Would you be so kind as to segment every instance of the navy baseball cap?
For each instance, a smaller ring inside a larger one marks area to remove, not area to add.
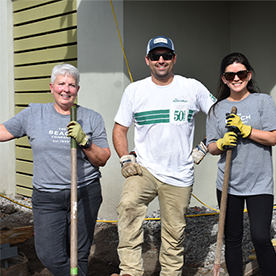
[[[174,53],[174,45],[172,40],[171,39],[164,36],[158,36],[149,40],[147,47],[147,55],[148,55],[150,51],[156,48],[162,47],[163,48],[167,48],[173,51]]]

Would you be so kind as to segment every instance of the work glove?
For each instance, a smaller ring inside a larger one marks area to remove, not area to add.
[[[192,151],[192,156],[195,164],[199,164],[208,152],[208,150],[205,143],[206,141],[206,139],[205,139],[199,143]]]
[[[238,131],[242,136],[244,138],[248,137],[250,135],[252,128],[251,126],[245,125],[243,123],[239,116],[235,114],[231,113],[232,114],[225,114],[227,115],[226,117],[227,121],[226,128],[230,129],[232,131],[238,132],[235,130],[239,130]]]
[[[142,171],[140,166],[137,162],[136,164],[136,159],[135,155],[131,154],[129,155],[125,155],[120,158],[121,170],[122,175],[126,178],[130,176],[137,175],[142,175]]]
[[[231,131],[225,133],[224,137],[220,139],[218,139],[216,143],[219,150],[224,151],[224,150],[232,148],[237,146],[237,134],[235,132]]]
[[[79,145],[81,145],[83,147],[86,145],[88,140],[89,140],[89,136],[87,136],[80,125],[76,121],[72,121],[67,125],[68,133],[67,137],[70,137],[75,138],[75,139]]]

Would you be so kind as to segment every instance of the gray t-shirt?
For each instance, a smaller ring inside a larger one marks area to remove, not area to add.
[[[250,139],[239,137],[237,145],[232,151],[232,159],[229,183],[229,194],[239,195],[273,194],[273,177],[272,150],[272,146],[265,146]],[[236,102],[232,102],[226,99],[221,101],[214,107],[214,112],[212,108],[207,118],[206,128],[207,136],[207,145],[223,137],[227,130],[225,127],[226,123],[226,118],[225,114],[230,112],[233,106],[237,106],[237,112],[244,124],[249,125],[256,129],[268,131],[276,130],[276,111],[275,104],[272,97],[266,94],[253,93],[241,101]],[[226,156],[226,152],[223,152],[219,161],[218,160],[217,188],[222,191]]]
[[[39,190],[55,192],[65,189],[70,189],[71,185],[71,148],[70,137],[67,137],[67,125],[70,121],[70,115],[63,115],[57,112],[54,107],[54,103],[49,103],[45,104],[31,104],[25,109],[3,124],[11,134],[17,138],[27,135],[33,152],[33,186]],[[108,148],[108,144],[103,120],[101,115],[94,111],[77,105],[77,121],[82,127],[85,133],[91,137],[93,143],[102,148]],[[78,187],[86,186],[101,177],[101,175],[98,167],[94,167],[89,161],[82,149],[78,145],[77,152],[77,171]]]

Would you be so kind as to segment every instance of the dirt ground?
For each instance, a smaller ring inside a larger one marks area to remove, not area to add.
[[[114,273],[119,273],[119,261],[116,248],[118,244],[117,224],[101,223],[97,223],[94,236],[94,242],[91,248],[89,259],[88,276],[108,276]],[[143,256],[145,272],[144,276],[159,276],[160,268],[158,261],[158,254],[160,242],[160,232],[156,233],[154,239],[150,239],[146,229],[145,232],[145,241],[143,247]],[[23,242],[10,246],[17,246],[19,254],[24,254],[28,261],[29,276],[53,276],[41,263],[36,254],[34,243],[34,237],[32,236]],[[10,213],[0,212],[1,226],[1,230],[6,230],[32,225],[32,212],[25,213],[23,211],[16,215],[16,212]],[[198,276],[202,275],[209,276],[213,276],[213,271],[201,271],[202,269],[201,264],[185,264],[183,271],[183,275],[188,276]],[[221,275],[229,275],[226,271],[225,273],[221,273]],[[259,276],[262,274],[255,273],[254,276]],[[225,269],[225,263],[220,266]],[[3,269],[3,261],[1,261],[1,266]]]
[[[119,273],[119,261],[116,248],[118,244],[117,224],[99,223],[96,227],[94,237],[94,242],[91,249],[89,260],[88,276],[107,276],[113,273]],[[33,236],[22,242],[11,246],[17,246],[19,254],[23,253],[26,257],[28,261],[29,276],[53,276],[41,263],[36,254],[34,243],[34,238]],[[155,242],[151,241],[146,238],[143,247],[143,256],[145,272],[145,276],[155,276],[159,275],[160,267],[158,261],[158,257],[159,245]],[[12,219],[12,215],[8,215],[0,213],[1,216],[10,216],[10,219],[5,221],[1,228],[3,230],[13,229],[14,228],[32,225],[32,223],[26,223],[26,221],[31,221],[31,214],[25,215],[29,218],[16,219]],[[190,276],[197,276],[201,275],[199,265],[192,264],[185,267],[183,275]],[[207,276],[208,274],[203,274]]]
[[[119,261],[116,249],[118,242],[117,225],[112,224],[98,225],[95,230],[94,243],[91,248],[91,252],[89,260],[88,276],[107,276],[113,273],[119,273]],[[29,276],[53,276],[42,264],[36,254],[34,244],[34,237],[31,237],[22,243],[16,244],[18,251],[23,253],[28,259]],[[145,276],[158,276],[160,269],[158,261],[158,249],[151,243],[145,242],[143,249],[143,256],[145,272]],[[199,270],[201,269],[196,265],[192,265],[184,268],[185,274],[182,274],[188,276],[202,275]]]

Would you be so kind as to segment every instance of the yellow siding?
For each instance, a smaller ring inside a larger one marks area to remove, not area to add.
[[[18,53],[14,54],[14,63],[16,66],[19,65],[32,65],[35,63],[42,63],[56,61],[64,62],[69,59],[77,59],[77,46],[75,45],[69,45],[71,46],[67,46],[40,50],[29,52]],[[49,72],[48,75],[51,75],[51,72]]]
[[[51,81],[50,78],[45,78],[41,79],[29,79],[19,80],[15,80],[14,84],[15,88],[15,92],[27,92],[45,91],[49,91],[50,89],[49,85]],[[17,93],[19,94],[21,93]],[[36,92],[35,94],[37,94]]]
[[[45,0],[13,0],[13,16],[14,28],[13,32],[14,40],[14,74],[15,78],[14,82],[15,86],[15,115],[27,107],[29,103],[43,103],[54,102],[53,96],[50,92],[49,86],[52,68],[57,64],[64,63],[69,63],[77,67],[77,0],[63,0],[59,1]],[[16,193],[28,196],[32,196],[32,174],[33,166],[32,162],[33,158],[32,151],[29,143],[27,137],[16,139]]]
[[[14,51],[16,52],[20,51],[33,50],[57,46],[75,42],[77,39],[77,34],[76,30],[67,30],[56,33],[48,34],[47,34],[39,36],[39,40],[37,36],[19,40],[14,41]]]
[[[65,1],[60,1],[41,6],[34,6],[36,1],[33,1],[34,7],[34,8],[21,11],[22,12],[15,12],[14,15],[13,19],[14,25],[20,24],[36,20],[48,19],[46,18],[56,16],[61,16],[65,14],[76,10],[76,1],[67,0]]]
[[[30,176],[18,173],[16,175],[16,181],[17,185],[23,186],[25,187],[32,188],[32,177]]]
[[[58,63],[44,64],[40,64],[27,66],[21,67],[15,67],[14,72],[16,78],[23,78],[40,77],[49,76],[54,66],[60,63],[61,62],[56,62]],[[76,66],[77,66],[77,61],[69,61],[71,62],[66,62]]]
[[[27,107],[17,106],[15,108],[15,115]]]
[[[52,0],[26,0],[22,1],[18,0],[14,0],[13,3],[13,11],[16,12],[16,11],[28,8],[35,6],[42,5],[40,4],[45,4],[49,2],[52,2]]]
[[[43,103],[54,102],[54,99],[52,94],[50,93],[16,93],[15,98],[15,104],[27,105],[30,103]]]
[[[33,160],[32,150],[30,148],[16,147],[15,153],[16,157],[16,159],[31,161]]]
[[[31,36],[39,34],[41,34],[41,30],[46,33],[69,28],[76,27],[77,25],[77,17],[76,13],[72,14],[69,14],[55,18],[51,18],[46,20],[40,21],[25,25],[20,25],[15,27],[13,35],[14,35],[14,39],[17,39],[21,37]]]
[[[22,173],[32,175],[33,171],[33,163],[29,162],[26,162],[17,160],[16,163],[16,171]]]
[[[25,188],[20,186],[16,186],[16,193],[24,196],[31,197],[32,195],[32,191],[33,193],[32,189]]]
[[[15,145],[18,146],[30,147],[29,140],[28,142],[28,138],[29,137],[25,136],[24,137],[16,139],[15,141]]]

